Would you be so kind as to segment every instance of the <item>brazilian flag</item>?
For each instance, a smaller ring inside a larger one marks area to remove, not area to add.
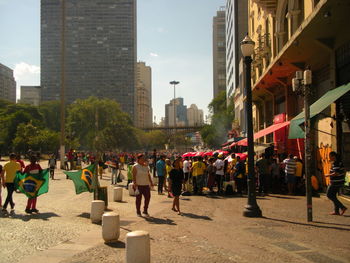
[[[26,195],[29,198],[34,198],[48,192],[49,180],[49,171],[50,170],[46,169],[41,172],[37,174],[33,174],[27,173],[22,174],[21,172],[17,172],[14,180],[15,188]]]
[[[93,192],[95,183],[94,184],[93,176],[95,168],[95,164],[93,164],[83,169],[79,170],[75,172],[67,172],[69,171],[64,172],[73,182],[75,186],[76,194],[79,194],[83,192]]]

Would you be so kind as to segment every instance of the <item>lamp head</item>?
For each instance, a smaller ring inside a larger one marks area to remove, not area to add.
[[[179,81],[171,81],[170,84],[172,85],[176,85],[180,83]]]
[[[244,57],[251,57],[253,55],[254,51],[255,43],[248,35],[242,40],[241,45],[241,50]]]

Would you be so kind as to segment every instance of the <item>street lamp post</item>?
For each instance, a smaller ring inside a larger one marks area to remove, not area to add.
[[[303,96],[304,96],[304,104],[305,120],[304,124],[305,130],[305,158],[304,162],[305,166],[306,188],[307,210],[307,221],[309,222],[313,221],[312,202],[312,196],[311,173],[311,150],[310,127],[310,101],[312,78],[312,71],[308,69],[303,72],[298,70],[296,73],[296,77],[292,81],[292,87],[294,92]]]
[[[241,43],[241,50],[244,57],[245,71],[245,78],[246,86],[245,84],[246,94],[246,109],[247,129],[248,151],[248,174],[247,178],[248,190],[248,202],[243,213],[243,216],[248,217],[261,217],[262,213],[256,201],[256,189],[254,163],[254,142],[252,110],[252,101],[251,78],[251,70],[252,56],[254,52],[255,43],[251,40],[248,34]]]
[[[174,150],[175,148],[175,143],[176,137],[175,139],[176,129],[176,106],[175,102],[176,98],[176,94],[175,89],[176,91],[176,85],[177,85],[181,82],[173,80],[175,81],[171,81],[170,84],[173,85],[174,89],[173,107],[174,115]]]

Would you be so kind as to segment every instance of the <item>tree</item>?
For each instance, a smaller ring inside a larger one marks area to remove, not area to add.
[[[47,101],[49,102],[44,102],[40,105],[38,109],[43,119],[43,123],[45,127],[51,130],[58,132],[60,131],[60,105],[61,105],[60,101]]]
[[[135,133],[135,129],[132,125],[132,121],[128,114],[121,111],[118,103],[113,100],[107,99],[99,99],[95,97],[89,97],[88,99],[82,100],[79,99],[69,106],[67,113],[67,133],[69,138],[79,138],[79,143],[83,149],[106,150],[114,150],[118,149],[125,150],[130,149],[137,145],[137,141]]]
[[[201,135],[204,141],[208,147],[213,148],[217,148],[221,146],[227,139],[227,134],[229,130],[231,130],[232,123],[234,119],[234,107],[233,102],[227,106],[226,92],[222,91],[217,97],[212,100],[212,101],[208,106],[209,110],[211,114],[211,124],[203,127],[201,131]]]

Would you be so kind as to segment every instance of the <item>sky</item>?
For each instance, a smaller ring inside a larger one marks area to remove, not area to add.
[[[165,106],[173,97],[173,87],[168,83],[174,79],[180,82],[176,89],[176,97],[183,97],[186,105],[196,104],[199,108],[204,110],[204,115],[208,114],[207,107],[213,97],[213,86],[212,37],[212,20],[220,6],[225,5],[225,0],[138,0],[137,17],[138,37],[137,35],[138,61],[142,61],[152,67],[152,95],[153,112],[158,123],[165,114]],[[17,90],[22,85],[40,85],[40,0],[0,0],[0,62],[14,70],[15,78],[17,82]]]

